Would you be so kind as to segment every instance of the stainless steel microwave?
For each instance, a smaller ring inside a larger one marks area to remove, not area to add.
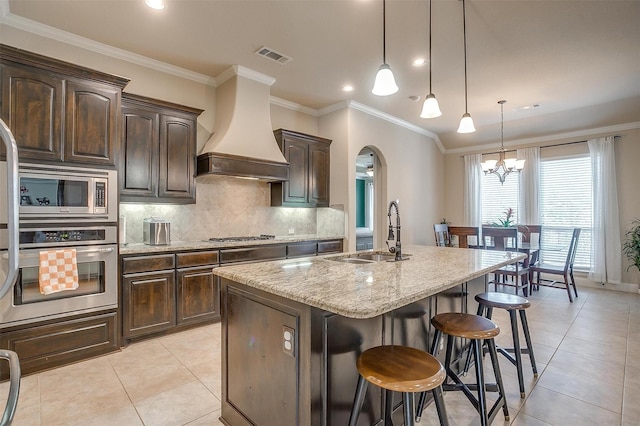
[[[98,221],[103,222],[117,222],[117,172],[114,170],[96,169],[21,163],[19,167],[19,212],[20,222],[26,222],[36,220],[43,222]]]

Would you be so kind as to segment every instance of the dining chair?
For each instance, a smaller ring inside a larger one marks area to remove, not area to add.
[[[468,248],[470,244],[470,238],[475,237],[476,246],[482,246],[479,237],[479,227],[461,226],[448,226],[449,238],[453,241],[453,236],[457,237],[458,247],[463,248]]]
[[[522,243],[537,243],[539,248],[542,241],[542,225],[518,225],[518,232],[522,237]],[[533,266],[538,262],[539,256],[539,250],[535,250],[531,252],[529,259],[529,266]]]
[[[574,228],[566,259],[564,265],[558,265],[541,262],[537,265],[529,267],[529,274],[530,292],[537,286],[544,286],[548,287],[566,289],[570,302],[573,302],[570,285],[572,286],[576,299],[578,296],[575,281],[573,274],[573,269],[581,228]],[[541,274],[556,275],[562,275],[563,281],[541,278]],[[534,282],[534,275],[537,277]],[[568,281],[570,277],[571,282]]]
[[[447,224],[433,224],[434,229],[436,246],[446,247],[450,247],[451,243]]]
[[[528,294],[529,288],[529,267],[528,258],[525,258],[524,263],[516,262],[494,271],[494,279],[488,282],[487,285],[495,284],[494,285],[497,292],[500,285],[515,287],[515,291],[516,295],[521,288],[525,298]],[[512,251],[518,251],[518,227],[482,227],[483,244],[485,249],[491,250]],[[512,281],[507,280],[512,277]]]

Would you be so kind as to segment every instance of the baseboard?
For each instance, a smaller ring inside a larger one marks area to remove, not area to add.
[[[640,287],[638,284],[628,283],[601,283],[590,280],[585,277],[580,277],[576,276],[576,285],[585,287],[605,289],[608,290],[640,294]]]

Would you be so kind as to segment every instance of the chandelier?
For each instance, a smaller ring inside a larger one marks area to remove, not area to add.
[[[503,184],[507,175],[514,171],[518,172],[523,169],[525,160],[519,160],[516,158],[505,158],[506,150],[504,147],[504,105],[507,100],[501,100],[497,103],[501,105],[501,147],[499,153],[499,160],[487,160],[481,163],[482,170],[484,171],[485,175],[490,174],[496,174],[498,177],[501,184]]]

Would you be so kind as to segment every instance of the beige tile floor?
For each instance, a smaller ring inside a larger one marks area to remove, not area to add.
[[[530,297],[533,306],[527,310],[539,373],[538,380],[534,379],[528,361],[525,356],[526,398],[520,399],[515,368],[500,356],[511,420],[506,422],[500,412],[493,424],[530,425],[571,425],[640,425],[640,295],[579,287],[580,297],[571,305],[563,291],[545,288]],[[148,425],[220,425],[220,325],[216,324],[133,344],[119,352],[33,375],[23,377],[19,403],[14,425]],[[444,396],[451,425],[477,425],[480,419],[461,392],[449,392]],[[501,326],[502,332],[497,342],[506,345],[511,340],[506,312],[495,311],[494,318]],[[437,424],[433,407],[427,407],[421,424]],[[6,400],[7,382],[0,385],[0,405]]]

